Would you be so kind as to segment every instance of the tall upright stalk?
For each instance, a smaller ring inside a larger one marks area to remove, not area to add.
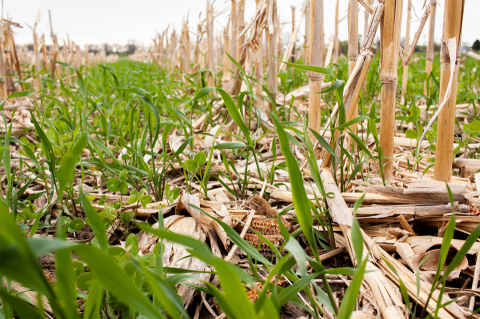
[[[310,23],[310,7],[309,2],[307,2],[305,10],[306,15],[305,28],[304,46],[303,57],[303,61],[305,65],[309,64],[309,56],[310,58],[309,51],[310,39],[309,35]]]
[[[312,55],[313,49],[312,50],[313,40],[314,19],[315,5],[315,0],[309,0],[309,13],[308,18],[309,16],[308,23],[308,64],[311,64]]]
[[[230,45],[230,49],[231,55],[234,60],[238,60],[237,49],[237,43],[236,39],[237,31],[237,20],[236,16],[237,8],[237,1],[239,0],[231,0],[230,26],[231,33],[230,40],[231,38]],[[236,69],[236,68],[233,62],[231,62],[231,69],[234,73]]]
[[[223,69],[222,86],[224,90],[227,90],[230,83],[231,78],[231,74],[229,70],[230,64],[230,60],[227,54],[229,53],[230,45],[229,31],[230,21],[227,25],[224,30],[224,34],[223,55]]]
[[[411,9],[411,0],[407,0],[407,12],[406,27],[405,48],[405,52],[408,52],[409,48],[409,39],[410,29]],[[408,64],[404,64],[406,65],[403,65],[402,88],[402,96],[404,102],[405,100],[407,91],[408,79]]]
[[[384,166],[384,176],[387,181],[393,179],[393,151],[394,133],[395,115],[398,61],[400,36],[403,6],[403,0],[386,0],[385,5],[384,14],[382,19],[381,52],[381,58],[380,81],[382,82],[381,93],[381,110],[380,133],[380,145],[383,151],[384,158],[382,162]]]
[[[338,61],[339,55],[339,42],[338,38],[339,18],[339,1],[341,0],[337,0],[336,4],[335,17],[335,27],[334,42],[333,61],[335,63],[339,62]]]
[[[328,47],[325,60],[325,65],[329,65],[332,59],[333,50],[335,41],[334,40],[334,36],[333,34],[330,38]]]
[[[324,26],[323,25],[323,0],[312,0],[310,3],[310,9],[313,14],[312,22],[313,26],[311,30],[313,40],[311,48],[311,61],[310,65],[323,67],[325,59]],[[324,77],[321,73],[311,72],[308,72],[309,82],[309,112],[308,123],[310,128],[318,132],[321,128],[321,104],[322,102],[320,93]]]
[[[263,60],[264,48],[262,38],[258,39],[258,41],[259,47],[257,52],[256,53],[254,58],[255,66],[255,78],[257,82],[255,85],[255,93],[259,98],[260,99],[262,95],[263,89],[262,85],[263,79]],[[265,0],[256,0],[256,7],[257,9],[261,6],[264,1]],[[262,36],[262,33],[260,33],[260,37]]]
[[[7,90],[7,86],[5,74],[6,74],[5,69],[4,45],[3,41],[0,41],[0,92],[0,97],[3,101],[4,100],[6,99],[8,95]],[[0,22],[0,31],[3,32],[3,22]]]
[[[291,6],[292,14],[292,25],[291,31],[292,37],[295,33],[295,6]],[[291,53],[291,62],[294,63],[295,63],[295,43],[294,41],[293,47]]]
[[[349,0],[348,25],[348,50],[349,72],[349,76],[355,68],[358,55],[358,4],[357,0]],[[353,114],[354,118],[358,113],[358,104],[356,103],[351,107],[354,107]],[[351,128],[354,132],[357,132],[357,124],[353,124]]]
[[[244,15],[245,9],[245,0],[237,0],[236,18],[237,22],[236,28],[237,30],[237,37],[235,38],[237,42],[236,45],[237,54],[237,58],[240,59],[240,58],[242,47],[245,41],[245,35],[238,37],[243,31],[245,27],[245,19]]]
[[[55,73],[59,71],[57,71],[55,62],[57,59],[58,54],[59,50],[59,47],[57,38],[53,31],[53,26],[52,21],[51,12],[49,9],[49,17],[51,36],[53,44],[52,54],[51,63],[51,76],[53,80],[55,77]]]
[[[273,33],[271,34],[267,30],[268,43],[269,47],[268,48],[268,89],[274,98],[276,97],[278,84],[277,81],[277,60],[272,56],[275,56],[277,51],[277,37],[278,29],[277,18],[278,20],[277,13],[277,1],[273,0]],[[269,109],[272,110],[273,106],[271,102],[269,102]]]
[[[292,56],[292,61],[294,61],[294,56],[293,58],[295,44],[299,30],[301,24],[305,15],[305,7],[302,11],[302,14],[300,20],[293,30],[288,44],[283,54],[282,61],[287,62],[288,62]],[[287,66],[287,64],[281,64],[280,67],[281,70],[286,70]]]
[[[357,59],[356,66],[345,85],[343,99],[345,114],[345,121],[353,120],[353,108],[350,106],[357,103],[361,89],[365,80],[368,69],[372,59],[373,54],[371,50],[375,37],[377,29],[383,15],[385,6],[383,1],[379,1],[373,13],[367,29],[367,34],[361,46],[359,56]],[[328,167],[331,163],[331,154],[324,148],[320,156],[323,160],[322,167]],[[334,135],[330,143],[334,150],[340,134],[340,130],[335,130]],[[336,115],[340,108],[338,104],[337,104],[331,113],[332,117]],[[330,125],[327,122],[327,127]]]
[[[196,44],[195,43],[194,60],[195,58],[194,68],[193,72],[197,72],[200,67],[199,63],[201,54],[200,49],[202,37],[202,24],[200,21],[197,25]],[[169,50],[168,37],[169,36],[166,36],[166,57],[168,61]]]
[[[207,38],[208,48],[207,65],[209,73],[208,80],[208,86],[212,87],[215,85],[214,80],[214,62],[215,64],[214,57],[214,36],[213,11],[213,5],[210,5],[210,0],[207,0]]]
[[[170,69],[171,73],[174,73],[175,67],[175,49],[177,44],[176,40],[176,33],[174,29],[171,35],[170,48],[169,56],[170,54]]]
[[[434,40],[435,22],[436,0],[430,0],[431,8],[430,19],[428,39],[426,58],[426,66],[425,70],[428,77],[432,71],[433,60],[434,56]],[[425,83],[424,89],[424,93],[425,97],[428,94],[427,89],[427,83]]]
[[[188,27],[188,23],[186,22],[185,22],[183,27],[182,34],[183,57],[183,72],[187,74],[191,73],[190,72],[190,43]]]
[[[452,83],[450,97],[439,114],[438,118],[437,137],[435,162],[434,171],[434,179],[439,181],[450,182],[452,174],[453,149],[457,89],[457,85],[459,66],[459,62],[461,55],[461,34],[463,19],[465,0],[446,0],[445,2],[443,34],[442,39],[442,46],[440,56],[441,67],[440,90],[440,96],[439,101],[443,101],[450,81],[450,58],[447,48],[443,45],[446,40],[455,38],[457,47],[455,61],[456,62]]]
[[[362,42],[366,36],[368,31],[368,27],[370,15],[370,13],[365,8],[364,13],[364,30]],[[367,4],[371,5],[370,0],[366,2],[369,3]]]
[[[40,60],[39,45],[38,36],[36,32],[36,28],[40,17],[40,10],[39,8],[37,14],[36,19],[34,25],[32,29],[33,35],[33,44],[34,56],[33,65],[35,65],[35,71],[40,74]],[[36,90],[40,90],[41,86],[40,78],[38,75],[36,78]],[[3,79],[4,74],[0,75]],[[2,99],[6,99],[6,95],[5,97],[2,97]],[[78,68],[81,65],[77,65]],[[1,89],[0,87],[0,91],[1,93]]]

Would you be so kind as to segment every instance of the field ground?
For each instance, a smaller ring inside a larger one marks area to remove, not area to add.
[[[240,93],[222,90],[222,69],[215,74],[199,68],[192,75],[148,63],[126,60],[74,68],[58,63],[56,76],[23,64],[24,91],[1,104],[2,154],[0,204],[0,237],[1,315],[5,318],[73,318],[79,317],[126,318],[275,318],[376,318],[415,318],[419,317],[464,318],[480,307],[478,293],[480,242],[479,155],[480,115],[479,111],[480,61],[462,56],[457,89],[453,171],[450,184],[433,181],[438,129],[437,121],[419,141],[440,102],[440,55],[435,55],[432,74],[426,76],[424,53],[415,54],[409,67],[407,92],[402,92],[402,69],[399,63],[395,119],[393,158],[385,159],[380,144],[381,87],[378,52],[373,58],[358,98],[358,115],[348,122],[343,107],[345,84],[348,80],[348,61],[343,58],[327,67],[322,95],[322,130],[309,130],[308,95],[308,78],[302,60],[278,73],[278,96],[256,92],[256,80],[242,69],[236,72],[245,81]],[[393,162],[393,178],[385,178],[385,160]],[[330,157],[330,166],[322,165]],[[269,74],[264,71],[264,85]]]

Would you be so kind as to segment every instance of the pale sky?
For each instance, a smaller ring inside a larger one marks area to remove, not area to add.
[[[37,34],[45,33],[47,44],[51,43],[48,10],[52,10],[53,30],[61,40],[69,37],[78,44],[83,45],[87,43],[95,44],[108,43],[126,44],[128,40],[150,44],[156,30],[163,31],[169,24],[179,30],[184,19],[189,12],[189,22],[190,30],[195,33],[200,11],[203,19],[205,15],[206,0],[81,0],[2,0],[4,16],[23,25],[22,29],[14,28],[16,43],[21,44],[32,43],[32,31],[27,25],[33,26],[37,12],[40,8],[40,21],[37,27]],[[479,19],[480,5],[480,0],[466,0],[462,39],[463,44],[471,45],[480,35],[480,23]],[[296,24],[300,18],[303,0],[277,0],[281,22],[291,23],[291,5],[296,6]],[[334,30],[335,0],[324,0],[325,36],[327,42]],[[444,7],[445,0],[437,0],[435,35],[435,41],[439,42],[442,34]],[[410,39],[412,39],[419,23],[417,22],[422,13],[422,7],[424,0],[412,0],[413,9]],[[216,33],[225,27],[228,14],[224,13],[216,18],[214,28]],[[246,0],[246,23],[250,21],[255,11],[255,0]],[[216,13],[230,7],[230,0],[215,0]],[[339,26],[339,40],[346,40],[348,35],[347,30],[347,18]],[[360,6],[359,17],[359,33],[363,35],[364,25],[364,9]],[[340,19],[347,14],[348,0],[340,0]],[[427,44],[428,21],[420,38],[419,44]],[[405,35],[406,17],[406,0],[404,0],[404,8],[402,32],[402,39]],[[291,24],[286,24],[282,32],[290,32]],[[304,35],[304,29],[302,25],[300,35]]]

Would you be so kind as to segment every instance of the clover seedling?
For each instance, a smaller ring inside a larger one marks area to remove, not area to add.
[[[476,138],[480,133],[480,121],[476,120],[474,120],[469,124],[467,123],[463,125],[464,132],[470,136],[470,138]]]
[[[169,203],[173,203],[180,194],[180,188],[177,187],[172,190],[170,190],[170,187],[168,183],[166,183],[165,187],[165,191],[166,197]]]
[[[97,203],[100,205],[104,205],[106,203],[107,199],[106,195],[102,195],[101,198],[101,200]]]
[[[124,195],[128,192],[128,185],[126,181],[127,177],[126,173],[127,172],[123,171],[119,174],[119,179],[115,177],[110,178],[107,183],[107,188],[109,192],[115,192],[120,191],[120,193]]]
[[[147,193],[145,189],[141,189],[141,190],[139,193],[135,188],[131,193],[128,202],[128,204],[132,204],[136,202],[140,202],[143,208],[146,208],[146,205],[152,202],[152,197],[149,195]]]
[[[81,230],[84,226],[85,224],[83,220],[78,218],[73,219],[73,220],[66,216],[61,216],[58,222],[60,222],[63,226],[63,227],[68,229],[68,232],[73,232]]]

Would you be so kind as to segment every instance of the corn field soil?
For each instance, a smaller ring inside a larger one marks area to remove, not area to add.
[[[259,95],[256,80],[239,63],[234,67],[243,87],[235,91],[223,82],[221,69],[216,73],[197,67],[190,73],[155,63],[124,59],[111,63],[103,61],[73,67],[65,62],[54,63],[54,72],[21,62],[23,80],[14,75],[9,97],[0,104],[1,116],[0,221],[1,318],[428,318],[479,318],[480,223],[479,94],[480,64],[475,58],[462,57],[458,80],[453,170],[449,184],[433,180],[438,122],[426,129],[439,103],[440,78],[439,55],[433,60],[433,71],[427,78],[424,55],[414,54],[410,67],[405,98],[396,97],[393,157],[393,178],[385,179],[384,152],[380,147],[380,106],[379,53],[372,58],[358,97],[358,115],[347,121],[344,105],[344,89],[348,79],[348,60],[341,56],[338,63],[312,70],[324,75],[321,98],[321,130],[308,129],[308,79],[302,59],[278,70],[277,93],[271,93],[265,85]]]

